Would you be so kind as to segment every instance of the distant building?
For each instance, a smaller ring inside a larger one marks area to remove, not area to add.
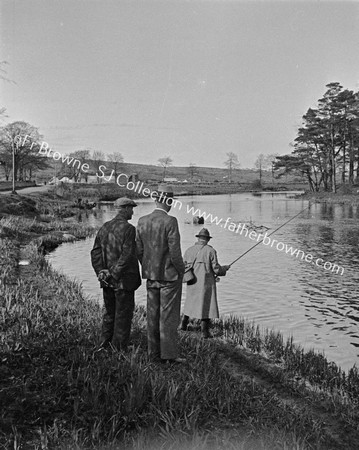
[[[102,179],[101,181],[97,175],[88,175],[87,178],[86,182],[90,184],[96,184],[103,181]]]
[[[74,180],[69,178],[65,176],[63,177],[59,180],[59,181],[63,183],[74,183]]]
[[[73,183],[75,182],[67,177],[63,177],[60,179],[57,177],[52,177],[48,182],[49,185],[57,185],[63,183]]]
[[[55,177],[52,177],[48,182],[49,185],[55,185],[59,184],[59,178]]]
[[[163,180],[164,182],[169,183],[178,182],[178,179],[173,177],[165,177]]]

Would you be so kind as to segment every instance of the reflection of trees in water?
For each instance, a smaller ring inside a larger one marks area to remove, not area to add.
[[[354,219],[359,219],[359,209],[358,205],[342,204],[321,203],[318,209],[318,204],[314,206],[316,206],[320,215],[319,219],[324,220],[333,220]]]
[[[320,211],[321,219],[334,220],[334,205],[329,203],[321,203],[320,206]]]

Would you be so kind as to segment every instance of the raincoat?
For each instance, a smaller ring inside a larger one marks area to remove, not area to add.
[[[193,261],[196,260],[193,267],[196,280],[195,284],[187,285],[186,299],[184,307],[183,314],[192,318],[203,319],[209,319],[218,318],[219,314],[217,298],[216,276],[226,276],[226,270],[218,263],[216,250],[210,245],[197,242],[196,244],[186,250],[184,257],[186,268],[192,265]]]

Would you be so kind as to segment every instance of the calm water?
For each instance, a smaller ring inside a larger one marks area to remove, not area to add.
[[[233,265],[227,275],[218,284],[220,314],[233,314],[255,320],[260,326],[282,331],[285,336],[293,335],[295,341],[305,347],[324,351],[327,357],[347,369],[359,363],[359,313],[358,290],[359,275],[358,271],[359,255],[359,206],[314,204],[296,218],[274,234],[272,238],[282,243],[344,268],[344,275],[337,274],[275,249],[261,244]],[[195,235],[203,225],[192,225],[192,215],[187,213],[187,204],[223,219],[222,224],[230,216],[230,222],[253,222],[270,228],[269,233],[302,210],[308,207],[308,201],[294,199],[291,193],[268,193],[258,194],[243,193],[230,195],[181,197],[182,209],[174,208],[171,212],[179,221],[183,251],[196,241]],[[81,281],[87,295],[101,299],[101,291],[90,263],[90,253],[94,238],[83,241],[63,244],[50,255],[49,259],[54,267]],[[256,243],[248,238],[207,220],[205,224],[213,237],[211,244],[217,250],[220,264],[228,264]],[[95,210],[83,215],[80,219],[98,227],[117,213],[111,204],[102,204]],[[132,222],[135,226],[139,217],[153,210],[153,201],[143,199],[135,210]],[[145,304],[146,292],[144,283],[136,294],[137,303]]]

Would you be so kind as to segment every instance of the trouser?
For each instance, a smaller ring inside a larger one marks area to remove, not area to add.
[[[111,288],[104,288],[103,292],[105,311],[103,318],[102,329],[102,342],[104,343],[111,342],[116,349],[126,351],[129,339],[134,309],[134,291],[120,290],[115,291]]]
[[[147,280],[147,323],[148,345],[148,353],[151,359],[176,359],[178,356],[178,338],[177,329],[180,319],[180,309],[182,289],[182,284],[181,279],[174,281],[163,281]]]
[[[205,318],[207,319],[201,319],[201,329],[202,335],[205,339],[206,338],[212,337],[212,336],[209,331],[209,329],[211,322],[209,318]]]

